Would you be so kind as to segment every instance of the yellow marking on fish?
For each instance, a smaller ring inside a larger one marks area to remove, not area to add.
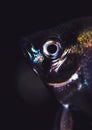
[[[83,52],[83,51],[82,47],[79,48],[78,46],[74,45],[75,46],[71,46],[70,52],[73,53],[82,54]]]
[[[87,47],[92,47],[92,31],[86,31],[82,33],[78,36],[78,39],[77,37],[78,43],[79,41],[81,45],[84,45],[82,46],[89,48]]]

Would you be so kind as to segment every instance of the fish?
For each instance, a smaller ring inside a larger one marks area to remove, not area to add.
[[[79,96],[85,93],[86,94],[91,95],[92,93],[92,17],[82,17],[84,18],[79,18],[71,20],[55,27],[37,32],[22,39],[20,44],[23,54],[27,60],[29,64],[37,76],[39,76],[42,81],[46,87],[50,89],[55,95],[59,103],[63,106],[65,110],[63,116],[62,114],[61,121],[63,122],[60,126],[62,130],[72,130],[72,126],[68,124],[72,124],[72,118],[71,121],[66,121],[69,120],[67,115],[72,115],[66,112],[68,111],[68,110],[73,103],[73,101],[79,94]],[[64,122],[67,122],[65,127],[63,126]]]

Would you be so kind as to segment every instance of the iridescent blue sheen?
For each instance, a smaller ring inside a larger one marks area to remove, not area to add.
[[[41,54],[39,49],[37,50],[36,51],[32,45],[31,49],[32,55],[28,50],[27,52],[29,56],[30,60],[32,63],[37,63],[35,64],[40,63],[42,62],[44,58],[42,54]]]

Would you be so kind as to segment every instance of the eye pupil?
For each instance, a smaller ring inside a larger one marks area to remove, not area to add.
[[[57,51],[57,46],[54,44],[52,44],[47,47],[48,52],[53,54],[54,53]]]
[[[49,40],[46,42],[45,43],[43,46],[43,54],[47,57],[53,59],[57,58],[59,55],[61,51],[61,45],[59,41]]]

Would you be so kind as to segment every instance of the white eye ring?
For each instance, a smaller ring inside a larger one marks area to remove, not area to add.
[[[53,59],[55,59],[57,56],[61,48],[61,44],[57,41],[49,40],[43,45],[43,51],[44,55]]]

